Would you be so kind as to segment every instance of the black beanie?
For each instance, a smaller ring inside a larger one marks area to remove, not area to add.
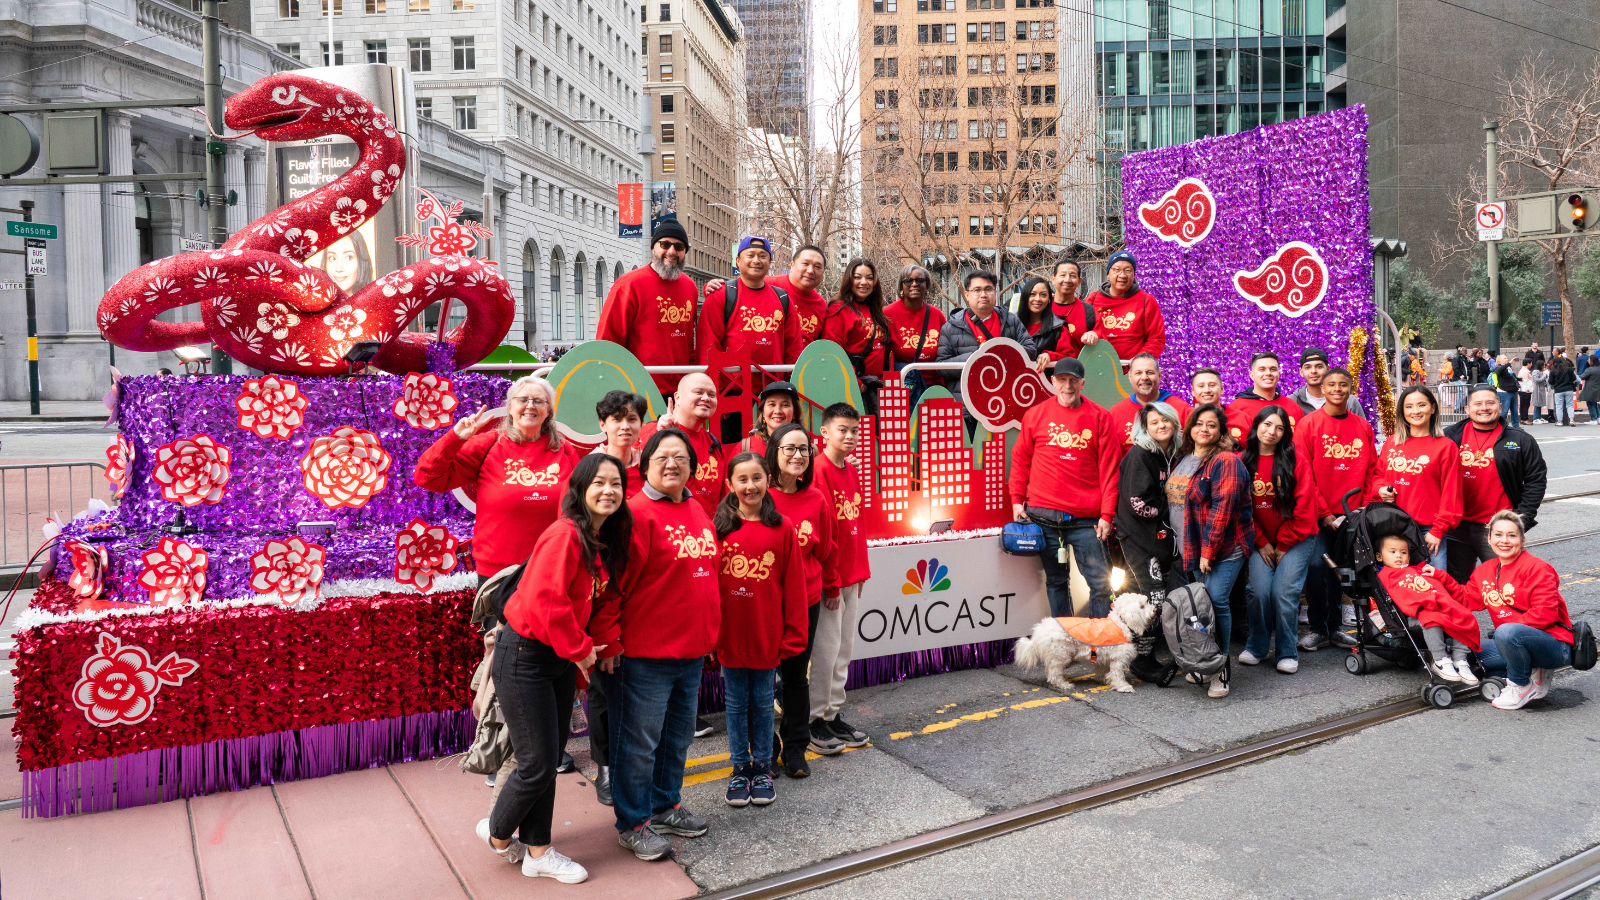
[[[689,243],[687,233],[683,226],[675,219],[666,219],[655,226],[651,239],[651,246],[665,238],[675,238],[683,242],[686,247]]]

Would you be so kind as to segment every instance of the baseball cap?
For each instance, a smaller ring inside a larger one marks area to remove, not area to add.
[[[1054,360],[1046,366],[1044,374],[1048,377],[1054,377],[1058,375],[1071,375],[1081,378],[1085,378],[1085,370],[1083,364],[1076,358],[1069,356]]]

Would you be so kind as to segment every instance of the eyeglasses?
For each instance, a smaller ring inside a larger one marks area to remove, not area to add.
[[[687,245],[681,242],[666,240],[661,240],[656,243],[666,250],[683,253],[687,251]]]
[[[526,406],[530,405],[537,408],[549,407],[549,401],[543,398],[512,397],[508,402],[509,406]]]
[[[983,295],[992,295],[996,293],[996,288],[992,286],[985,287],[974,287],[966,289],[968,292],[982,296]]]
[[[930,282],[929,278],[922,276],[916,276],[902,279],[901,284],[904,285],[909,284],[927,286]]]
[[[779,446],[778,451],[779,455],[792,456],[809,456],[811,451],[809,446],[803,445],[794,445],[792,446]]]
[[[658,455],[652,458],[662,463],[671,463],[682,466],[687,466],[689,463],[689,457],[680,455],[674,456],[668,456]]]

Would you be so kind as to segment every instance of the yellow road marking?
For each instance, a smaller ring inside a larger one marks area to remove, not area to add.
[[[732,755],[728,752],[719,753],[699,758],[686,760],[685,765],[686,768],[693,768],[701,765],[729,760]]]
[[[682,783],[685,787],[712,781],[730,778],[735,770],[731,766],[709,771],[685,776]],[[805,756],[808,761],[822,758],[821,754],[808,751]],[[862,748],[845,747],[841,752],[846,753]],[[726,760],[730,755],[722,753],[721,759]],[[712,757],[706,757],[707,761],[719,761]]]

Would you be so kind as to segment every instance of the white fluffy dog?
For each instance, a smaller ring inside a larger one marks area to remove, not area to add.
[[[1158,609],[1145,595],[1128,593],[1118,596],[1112,604],[1109,620],[1121,634],[1123,641],[1111,643],[1088,643],[1070,634],[1068,628],[1081,632],[1080,625],[1101,620],[1068,619],[1066,627],[1055,618],[1047,618],[1035,625],[1030,636],[1018,640],[1015,649],[1016,663],[1026,667],[1045,667],[1049,684],[1062,692],[1070,692],[1075,688],[1064,678],[1066,669],[1076,661],[1094,661],[1095,675],[1118,692],[1134,692],[1127,679],[1129,667],[1137,653],[1136,638],[1142,634]]]

